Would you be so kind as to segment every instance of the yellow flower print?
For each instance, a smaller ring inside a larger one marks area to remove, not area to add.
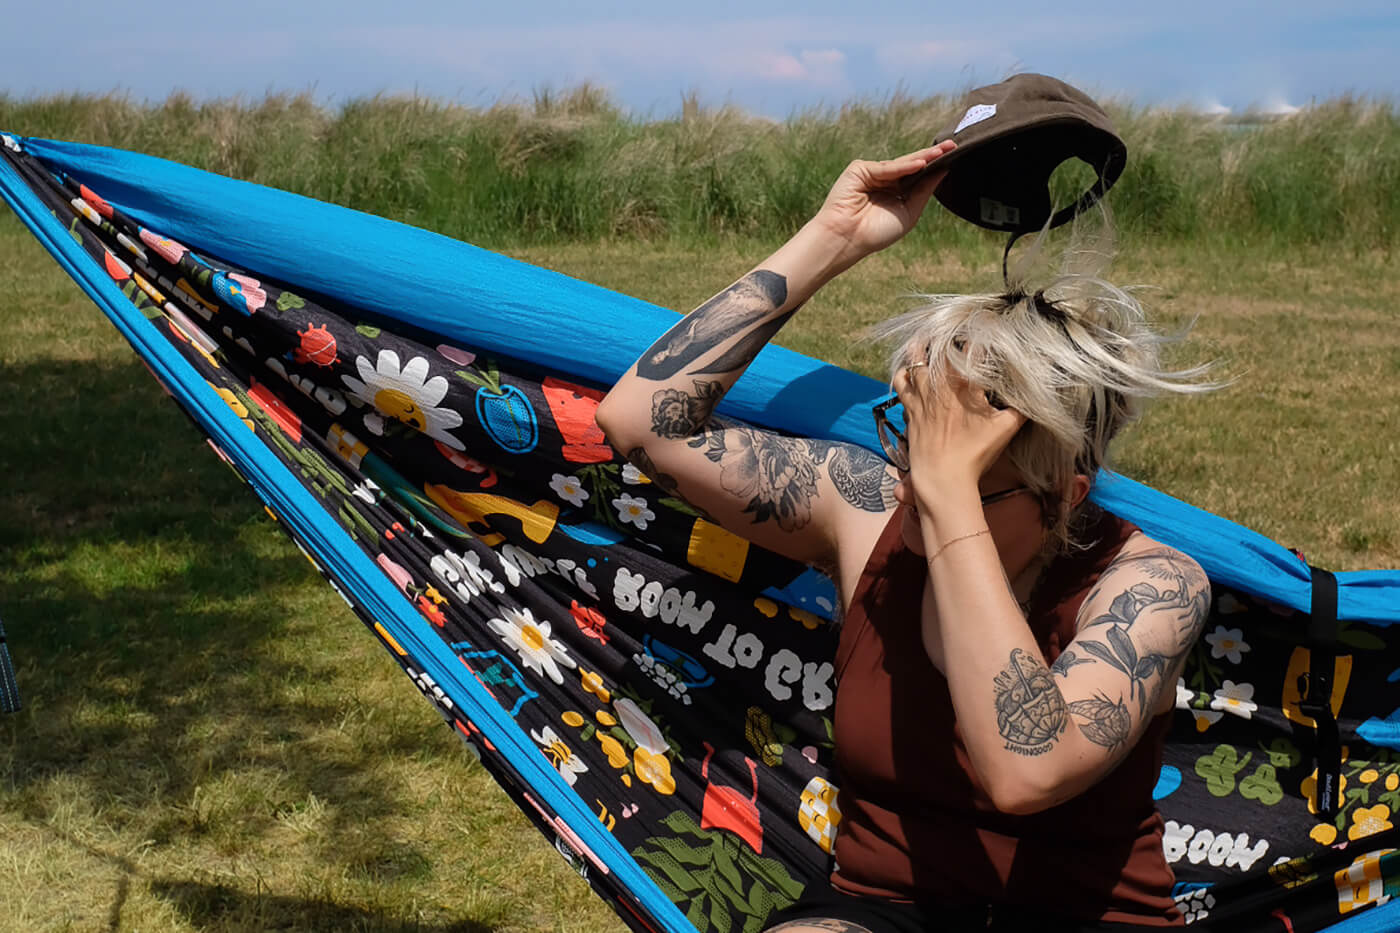
[[[447,599],[443,596],[434,587],[430,586],[425,590],[425,595],[435,604],[439,605],[447,603]]]
[[[1393,828],[1393,824],[1390,820],[1391,812],[1389,807],[1383,804],[1378,804],[1368,808],[1357,808],[1353,813],[1353,823],[1347,832],[1348,839],[1353,841]]]
[[[624,768],[629,761],[627,752],[620,742],[605,733],[598,732],[597,736],[602,747],[606,754],[609,765],[616,769]]]
[[[1332,824],[1328,823],[1321,823],[1314,826],[1309,834],[1312,840],[1322,845],[1331,845],[1336,841],[1337,831],[1336,827]]]
[[[1315,795],[1317,787],[1317,770],[1315,770],[1301,782],[1300,792],[1307,802],[1309,813],[1317,814]],[[1339,800],[1347,785],[1347,776],[1343,774],[1340,778],[1337,794]],[[1343,758],[1345,762],[1345,753]]]
[[[610,713],[604,710],[600,710],[595,713],[595,717],[600,724],[607,727],[611,727],[617,724],[617,719]]]
[[[582,726],[585,721],[582,715],[575,711],[570,710],[562,713],[561,718],[564,723],[575,728]]]
[[[1359,780],[1364,784],[1369,784],[1375,782],[1379,777],[1379,772],[1373,768],[1368,768],[1359,775]]]
[[[1394,791],[1398,788],[1400,788],[1400,774],[1393,772],[1386,776],[1385,781],[1385,788],[1389,791]]]
[[[610,702],[611,696],[610,692],[604,685],[601,675],[596,672],[581,669],[581,684],[584,690],[596,696],[604,703]]]
[[[642,782],[649,784],[659,793],[665,795],[673,794],[677,785],[671,774],[668,759],[662,754],[653,754],[639,744],[634,753],[634,764],[637,775]]]

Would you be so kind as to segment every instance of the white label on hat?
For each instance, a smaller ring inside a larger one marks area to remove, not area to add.
[[[996,104],[979,104],[969,108],[954,130],[955,134],[970,126],[983,121],[995,115],[996,109]]]
[[[1020,224],[1020,215],[1019,208],[986,197],[980,199],[980,215],[983,223],[998,227]]]

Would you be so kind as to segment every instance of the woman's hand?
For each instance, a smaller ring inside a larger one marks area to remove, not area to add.
[[[910,467],[900,498],[907,500],[912,485],[912,503],[929,512],[950,497],[975,495],[981,476],[996,462],[1027,419],[1015,410],[992,407],[985,394],[954,373],[933,374],[926,362],[917,362],[896,374],[893,386],[904,408]]]
[[[892,245],[913,228],[945,173],[934,170],[920,177],[911,184],[910,180],[941,156],[955,148],[955,144],[950,140],[894,159],[882,161],[853,161],[838,178],[813,221],[847,244],[850,251],[858,256],[864,256]]]

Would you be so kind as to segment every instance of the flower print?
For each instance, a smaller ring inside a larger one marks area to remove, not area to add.
[[[611,697],[610,691],[605,686],[601,675],[593,671],[580,669],[582,689],[596,696],[604,703],[609,702]]]
[[[588,772],[588,768],[582,760],[574,754],[548,725],[537,731],[531,730],[531,737],[540,744],[545,755],[570,786],[575,784],[578,774]]]
[[[1336,841],[1338,829],[1332,823],[1318,823],[1310,830],[1309,835],[1312,840],[1322,845],[1331,845]]]
[[[577,476],[554,473],[549,484],[551,489],[563,500],[568,502],[576,507],[581,506],[589,497],[589,493],[583,488],[581,480]]]
[[[1198,732],[1204,732],[1213,724],[1223,718],[1223,712],[1195,709],[1191,710],[1194,719],[1196,728]]]
[[[1347,835],[1348,839],[1354,841],[1393,828],[1390,808],[1384,804],[1378,804],[1371,807],[1358,807],[1352,814],[1353,824],[1348,828]]]
[[[671,773],[669,761],[664,754],[654,754],[639,744],[634,753],[634,765],[638,778],[644,783],[650,784],[661,795],[670,795],[675,791],[676,783]]]
[[[1364,784],[1369,784],[1375,782],[1379,777],[1379,772],[1373,768],[1367,768],[1360,773],[1359,780]]]
[[[600,731],[595,733],[607,757],[608,764],[615,769],[622,769],[628,764],[629,758],[626,750],[621,743],[611,736]]]
[[[612,504],[617,511],[620,522],[633,524],[640,530],[645,530],[649,522],[656,517],[645,499],[624,493],[619,498],[612,500]]]
[[[1225,680],[1220,688],[1215,691],[1211,704],[1211,709],[1228,712],[1246,719],[1252,718],[1252,713],[1259,708],[1253,701],[1254,685],[1246,683],[1236,684],[1229,680]]]
[[[487,625],[518,653],[523,666],[548,677],[556,683],[562,685],[563,677],[559,669],[560,664],[573,670],[577,664],[568,656],[566,647],[551,637],[551,627],[549,621],[536,621],[528,608],[518,609],[505,609],[505,618],[490,619]]]
[[[1191,704],[1198,696],[1197,692],[1186,687],[1184,678],[1179,677],[1176,686],[1176,697],[1175,708],[1185,710],[1191,708]]]
[[[357,498],[371,506],[377,504],[379,498],[376,494],[381,490],[374,481],[366,478],[355,485],[352,489],[352,494]]]
[[[631,485],[647,484],[653,482],[650,478],[633,464],[629,462],[623,465],[621,473],[621,477],[624,483]]]
[[[447,395],[449,383],[443,376],[429,376],[429,364],[425,357],[414,357],[401,367],[398,353],[389,349],[381,349],[374,365],[366,357],[357,356],[355,361],[359,379],[346,375],[341,379],[357,398],[372,405],[381,414],[408,424],[437,441],[456,450],[464,449],[463,443],[447,431],[462,424],[462,415],[453,409],[436,407]]]
[[[1229,629],[1218,625],[1214,631],[1204,636],[1204,640],[1211,646],[1211,658],[1218,659],[1223,657],[1233,664],[1240,663],[1242,654],[1249,651],[1250,647],[1243,639],[1242,630],[1237,628]]]
[[[363,422],[367,430],[372,434],[376,436],[382,436],[385,428],[384,418],[377,412],[366,412],[363,416]]]

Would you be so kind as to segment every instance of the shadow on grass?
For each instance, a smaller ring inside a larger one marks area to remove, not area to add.
[[[0,802],[37,825],[52,819],[54,781],[158,846],[201,839],[227,850],[252,844],[278,828],[307,800],[332,801],[316,828],[320,857],[358,871],[382,859],[362,832],[378,820],[406,816],[410,808],[374,768],[386,758],[416,754],[442,728],[436,717],[386,712],[356,694],[355,666],[338,643],[363,637],[358,623],[268,519],[255,496],[221,463],[139,363],[127,355],[91,363],[46,360],[0,368],[0,420],[15,427],[0,445],[6,493],[0,497],[0,601],[25,703],[22,713],[0,719]],[[211,900],[193,895],[199,886],[171,887],[192,905]],[[345,722],[376,719],[345,742]]]
[[[403,919],[383,910],[349,907],[315,899],[247,893],[222,885],[183,881],[158,881],[150,883],[152,893],[171,904],[193,927],[257,933],[267,930],[332,931],[337,933],[491,933],[493,926],[470,920],[437,923]]]

